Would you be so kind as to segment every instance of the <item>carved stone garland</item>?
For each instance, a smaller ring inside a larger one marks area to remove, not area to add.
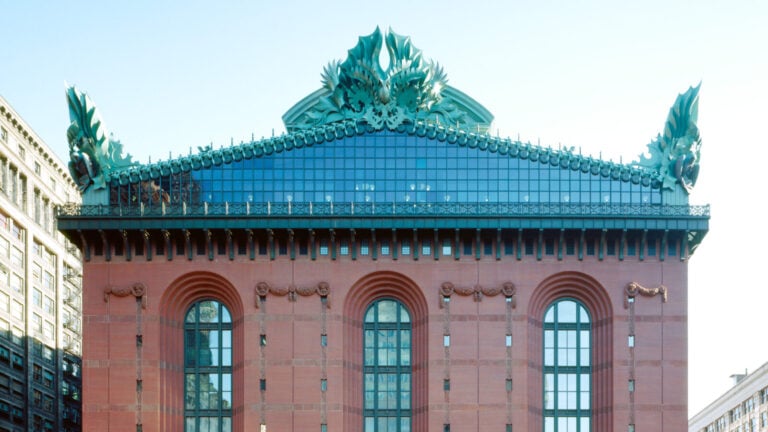
[[[105,303],[109,302],[110,295],[121,297],[134,296],[136,303],[136,337],[135,341],[136,347],[136,429],[141,430],[143,426],[142,404],[143,382],[143,364],[142,360],[143,356],[143,332],[142,328],[143,324],[142,314],[142,310],[147,308],[147,291],[145,286],[141,281],[128,286],[121,287],[107,286],[103,292],[103,298]]]
[[[105,288],[103,294],[104,302],[108,302],[110,294],[117,297],[125,297],[129,295],[133,295],[136,298],[141,300],[141,305],[143,309],[147,309],[147,303],[146,288],[143,283],[137,282],[130,286],[124,287],[119,287],[109,286]]]
[[[629,337],[635,337],[635,298],[638,294],[647,297],[653,297],[660,294],[663,303],[667,302],[668,289],[663,285],[653,288],[648,288],[643,286],[636,282],[629,282],[625,288],[626,295],[624,299],[624,305],[625,309],[629,309]],[[634,426],[636,417],[635,406],[635,382],[636,378],[635,361],[635,350],[633,345],[629,345],[629,349],[630,355],[629,380],[632,384],[632,388],[629,395],[629,403],[630,413],[629,424]]]
[[[653,297],[657,295],[661,295],[663,304],[667,302],[668,294],[668,289],[663,285],[658,286],[660,287],[650,288],[644,287],[636,282],[631,282],[626,286],[625,291],[626,295],[624,303],[625,310],[629,307],[629,299],[634,298],[639,294],[648,297]]]
[[[289,301],[295,302],[299,296],[310,296],[316,294],[325,299],[325,304],[327,308],[331,308],[330,301],[330,288],[328,282],[319,282],[317,285],[308,287],[301,287],[291,284],[283,288],[271,286],[268,282],[257,282],[255,289],[255,306],[258,310],[260,306],[260,298],[265,297],[269,294],[280,296],[287,296]]]
[[[506,282],[496,287],[484,287],[478,284],[471,287],[459,287],[450,282],[445,282],[440,286],[439,295],[439,302],[440,308],[444,308],[444,298],[450,297],[455,293],[464,296],[473,296],[475,302],[481,301],[483,296],[487,296],[492,297],[501,294],[510,299],[512,309],[516,308],[516,288],[513,282]]]

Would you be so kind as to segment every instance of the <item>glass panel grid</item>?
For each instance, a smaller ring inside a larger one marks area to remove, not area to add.
[[[573,299],[561,299],[550,306],[546,311],[543,328],[543,394],[544,432],[589,432],[591,420],[591,326],[589,315],[583,305]]]
[[[363,377],[363,401],[364,432],[410,432],[411,418],[411,331],[410,316],[406,308],[396,300],[382,299],[373,303],[366,313],[363,331],[364,366]]]
[[[153,205],[165,201],[171,204],[228,203],[402,203],[532,203],[593,204],[661,204],[661,191],[650,187],[617,180],[597,174],[519,158],[391,131],[381,131],[303,147],[185,173],[167,175],[156,181],[112,187],[111,203],[128,206]]]
[[[185,432],[231,432],[232,402],[232,328],[231,317],[227,308],[217,301],[201,301],[194,304],[186,314],[184,330],[185,338],[185,378],[184,382],[185,394]]]

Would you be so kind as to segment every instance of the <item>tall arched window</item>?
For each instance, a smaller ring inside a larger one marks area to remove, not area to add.
[[[185,335],[185,352],[184,356],[185,372],[184,390],[185,394],[185,432],[232,432],[232,319],[229,311],[222,303],[212,300],[202,300],[192,305],[187,312],[184,325]]]
[[[544,335],[543,370],[543,394],[544,432],[589,432],[591,428],[591,377],[592,373],[591,360],[591,321],[587,309],[580,303],[572,299],[561,299],[552,303],[546,310],[543,326]]]
[[[380,299],[372,303],[366,311],[363,328],[364,374],[363,381],[364,390],[364,432],[411,432],[411,417],[412,413],[411,402],[412,389],[411,382],[412,369],[411,362],[411,323],[410,314],[403,304],[393,299]]]

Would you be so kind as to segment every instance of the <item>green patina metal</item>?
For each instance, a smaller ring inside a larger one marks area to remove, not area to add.
[[[69,86],[66,91],[71,124],[67,130],[67,135],[69,146],[70,161],[68,165],[71,175],[83,193],[89,188],[98,189],[105,189],[110,172],[136,165],[131,159],[130,155],[122,157],[122,143],[109,137],[105,126],[97,109],[91,99],[83,92],[78,92],[75,86]]]
[[[282,118],[289,132],[304,130],[345,120],[363,120],[375,130],[386,128],[393,131],[402,124],[419,120],[429,120],[439,124],[452,125],[465,130],[487,131],[493,118],[487,110],[469,97],[447,85],[447,76],[438,64],[424,59],[421,52],[411,42],[410,38],[396,34],[390,29],[384,37],[378,27],[371,35],[360,37],[357,45],[348,51],[348,57],[344,62],[331,61],[322,74],[323,88],[309,96],[288,111]],[[389,64],[386,70],[382,68],[379,60],[383,43],[385,43],[389,56]]]
[[[664,132],[648,145],[649,158],[642,154],[638,162],[622,164],[506,138],[494,137],[486,132],[493,118],[480,104],[446,84],[447,79],[440,65],[424,59],[408,38],[389,31],[385,37],[378,28],[370,35],[361,37],[344,62],[331,62],[323,74],[324,87],[295,105],[284,117],[288,133],[280,136],[247,142],[221,149],[204,148],[199,153],[153,164],[132,163],[130,155],[122,157],[122,143],[110,138],[98,112],[90,98],[73,87],[67,89],[71,123],[67,132],[70,146],[70,172],[83,191],[105,189],[106,185],[124,185],[151,182],[165,176],[195,171],[339,140],[384,129],[498,154],[502,157],[518,158],[616,181],[660,188],[680,197],[664,201],[669,204],[687,204],[685,195],[691,191],[698,174],[701,142],[696,124],[699,85],[678,96],[670,111]],[[389,66],[385,69],[380,66],[379,57],[384,44],[389,52]],[[103,197],[88,204],[106,204]]]
[[[639,162],[635,162],[636,166],[645,167],[659,173],[662,180],[662,188],[672,190],[678,182],[689,194],[695,184],[698,177],[701,141],[697,124],[699,86],[691,87],[686,92],[679,95],[670,110],[663,135],[659,134],[648,146],[649,158],[641,154]]]

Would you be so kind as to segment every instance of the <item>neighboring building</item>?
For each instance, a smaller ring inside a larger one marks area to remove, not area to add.
[[[81,253],[56,229],[55,208],[62,203],[80,201],[79,193],[67,169],[52,151],[17,114],[6,100],[0,97],[0,431],[81,431],[81,309]]]
[[[309,95],[284,115],[287,134],[142,166],[122,157],[122,145],[109,139],[89,98],[72,87],[68,92],[72,124],[69,134],[74,176],[83,190],[83,204],[62,207],[58,227],[82,249],[84,261],[84,428],[90,430],[426,432],[457,431],[680,431],[687,422],[687,260],[708,230],[709,206],[689,206],[688,193],[696,181],[700,143],[696,122],[698,87],[678,96],[662,135],[647,146],[651,157],[632,164],[621,164],[488,135],[492,115],[469,96],[448,85],[440,67],[425,60],[408,38],[377,31],[359,40],[344,62],[333,62],[324,70],[324,88]],[[380,49],[386,45],[391,63],[385,70],[379,64]]]
[[[688,425],[688,432],[761,432],[768,431],[768,362],[752,373],[732,375],[734,386],[690,419]]]

